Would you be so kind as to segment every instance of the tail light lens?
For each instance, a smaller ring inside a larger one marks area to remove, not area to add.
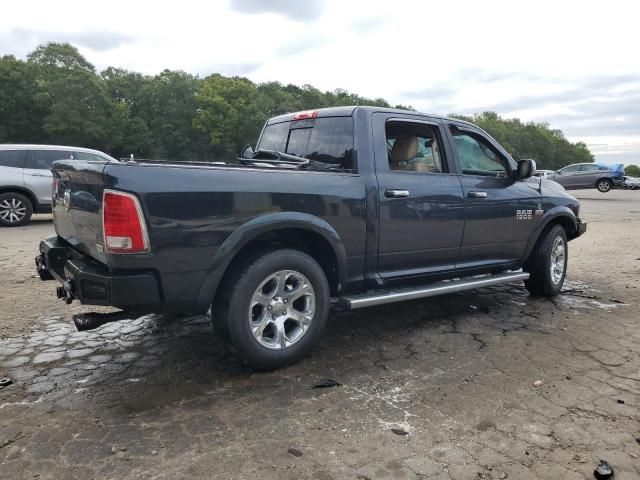
[[[106,253],[146,253],[150,249],[148,236],[141,208],[137,198],[133,195],[127,193],[109,190],[105,190],[103,197],[103,223],[104,245]]]

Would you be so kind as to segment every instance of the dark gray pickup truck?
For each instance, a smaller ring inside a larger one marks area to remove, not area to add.
[[[91,314],[73,317],[78,328],[92,328],[112,319],[153,312],[210,313],[215,330],[234,347],[243,361],[258,369],[272,369],[291,363],[307,353],[323,331],[330,308],[355,309],[522,280],[533,295],[558,295],[566,274],[568,241],[584,233],[587,226],[579,219],[579,202],[556,183],[532,177],[536,165],[530,160],[515,162],[495,140],[474,125],[457,120],[398,110],[369,107],[342,107],[287,114],[268,120],[253,151],[249,146],[230,164],[143,162],[122,163],[63,161],[54,163],[53,211],[56,236],[42,241],[36,262],[41,278],[59,280],[58,295],[69,303],[75,299],[86,305],[110,305],[125,311],[120,316]]]

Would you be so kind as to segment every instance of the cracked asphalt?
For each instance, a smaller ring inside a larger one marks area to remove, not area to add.
[[[333,315],[321,342],[310,357],[287,369],[258,374],[243,367],[214,336],[208,317],[149,316],[108,324],[89,332],[75,332],[70,313],[88,310],[76,305],[69,308],[54,297],[54,283],[33,278],[32,261],[39,239],[54,232],[47,216],[21,229],[0,229],[1,306],[0,317],[0,372],[14,383],[0,390],[0,478],[179,479],[183,478],[266,479],[591,479],[599,459],[607,460],[615,469],[615,479],[640,479],[640,248],[640,192],[614,191],[606,195],[580,190],[584,217],[590,224],[587,234],[569,245],[569,276],[562,295],[552,300],[530,296],[517,284]],[[342,385],[326,388],[312,388],[328,378]]]

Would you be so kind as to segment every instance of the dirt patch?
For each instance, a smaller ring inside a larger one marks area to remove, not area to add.
[[[569,277],[563,295],[551,300],[529,296],[520,285],[509,285],[333,316],[319,346],[310,357],[287,369],[257,374],[242,367],[213,335],[208,318],[148,316],[103,326],[90,332],[75,332],[70,322],[71,313],[87,307],[69,307],[54,297],[55,284],[34,278],[33,261],[39,239],[53,233],[51,221],[43,220],[18,230],[0,229],[0,267],[7,273],[1,281],[3,308],[0,320],[0,369],[15,381],[0,391],[0,473],[7,478],[112,478],[411,479],[590,479],[600,459],[606,459],[616,470],[616,480],[640,478],[640,326],[638,322],[640,258],[637,248],[640,235],[639,192],[609,192],[579,192],[590,231],[570,245]],[[312,388],[329,378],[341,385],[333,388]]]

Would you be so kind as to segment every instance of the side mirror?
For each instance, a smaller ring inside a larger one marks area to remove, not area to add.
[[[240,158],[243,159],[252,159],[254,154],[253,148],[252,148],[250,144],[246,144],[243,148],[240,153]]]
[[[521,180],[532,177],[536,170],[536,164],[534,160],[529,159],[525,159],[518,162],[517,171],[517,179]]]

